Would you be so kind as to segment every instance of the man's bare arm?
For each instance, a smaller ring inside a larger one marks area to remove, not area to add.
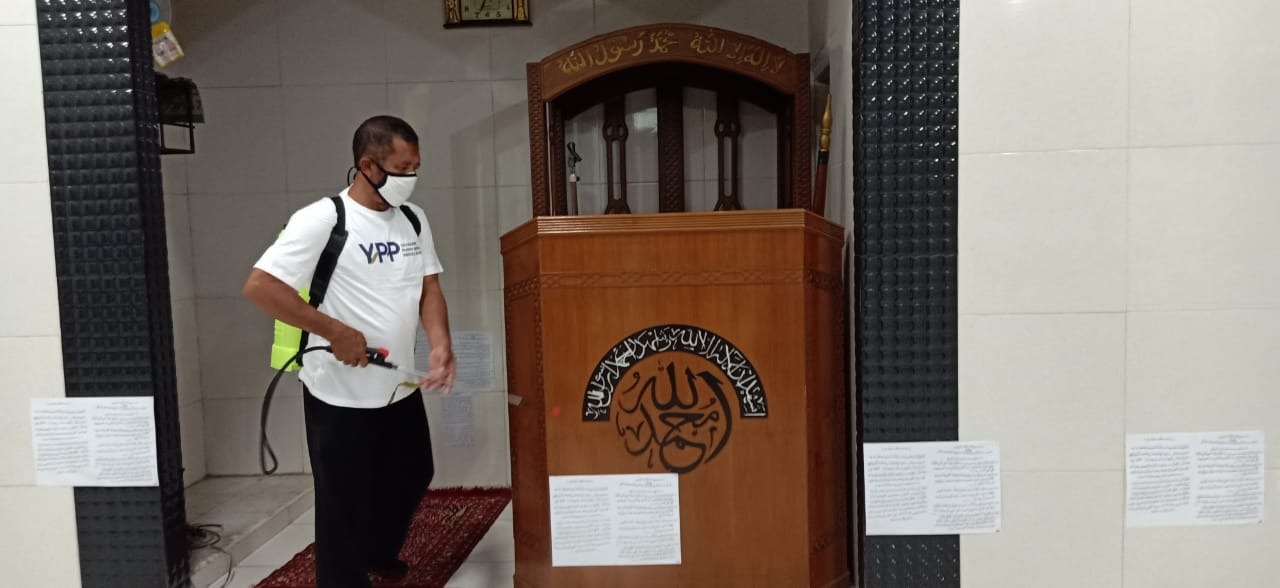
[[[293,288],[267,272],[254,268],[251,272],[243,289],[244,296],[273,318],[321,336],[330,342],[335,357],[345,364],[353,366],[367,366],[366,343],[363,334],[339,321],[322,313],[303,300]]]
[[[420,306],[420,318],[431,347],[428,370],[429,377],[422,383],[432,388],[441,388],[447,393],[451,390],[456,372],[456,367],[451,348],[451,339],[447,306],[444,295],[439,283],[438,275],[424,276]]]

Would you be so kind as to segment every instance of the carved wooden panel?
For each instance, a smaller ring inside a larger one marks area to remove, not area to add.
[[[659,187],[659,212],[681,212],[686,210],[685,191],[683,112],[684,104],[682,87],[663,84],[657,88]]]
[[[550,164],[549,181],[551,188],[551,213],[555,215],[564,215],[568,214],[566,181],[567,173],[565,133],[563,112],[559,105],[552,103],[549,108],[550,119],[548,127],[549,135]]]
[[[811,155],[812,147],[811,143],[812,129],[810,71],[810,57],[806,54],[797,54],[796,59],[797,68],[793,73],[796,77],[794,86],[792,127],[789,134],[794,139],[789,154],[792,167],[790,180],[793,195],[791,207],[809,209],[811,198]],[[821,215],[824,211],[815,211]]]
[[[542,100],[533,98],[542,94],[539,64],[527,64],[528,103],[530,134],[530,160],[532,211],[534,217],[550,215],[550,203],[547,173],[547,143],[546,104]]]
[[[793,91],[799,65],[795,55],[781,47],[756,38],[726,30],[686,24],[657,24],[625,29],[595,37],[553,54],[541,62],[543,100],[553,99],[569,89],[611,72],[656,62],[682,62],[703,63],[736,72],[763,82],[788,93]],[[809,73],[807,67],[801,73],[807,77]]]

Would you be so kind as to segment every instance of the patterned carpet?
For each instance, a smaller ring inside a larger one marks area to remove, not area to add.
[[[489,529],[510,500],[510,488],[447,488],[430,490],[420,506],[400,557],[411,566],[408,575],[400,580],[375,582],[375,586],[402,588],[443,588]],[[286,564],[258,584],[256,588],[313,588],[315,581],[314,543],[296,555]]]

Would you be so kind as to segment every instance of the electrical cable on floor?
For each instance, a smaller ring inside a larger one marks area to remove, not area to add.
[[[204,548],[209,548],[228,557],[228,571],[222,584],[219,588],[226,588],[233,577],[234,569],[234,558],[229,552],[216,545],[222,541],[222,525],[216,524],[208,524],[192,525],[188,524],[186,533],[189,552]]]

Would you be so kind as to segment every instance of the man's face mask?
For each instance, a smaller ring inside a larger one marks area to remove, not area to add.
[[[416,173],[398,174],[389,172],[379,164],[375,162],[375,164],[384,176],[381,183],[376,183],[361,171],[365,177],[387,204],[394,208],[402,205],[408,201],[416,185],[417,177]]]

